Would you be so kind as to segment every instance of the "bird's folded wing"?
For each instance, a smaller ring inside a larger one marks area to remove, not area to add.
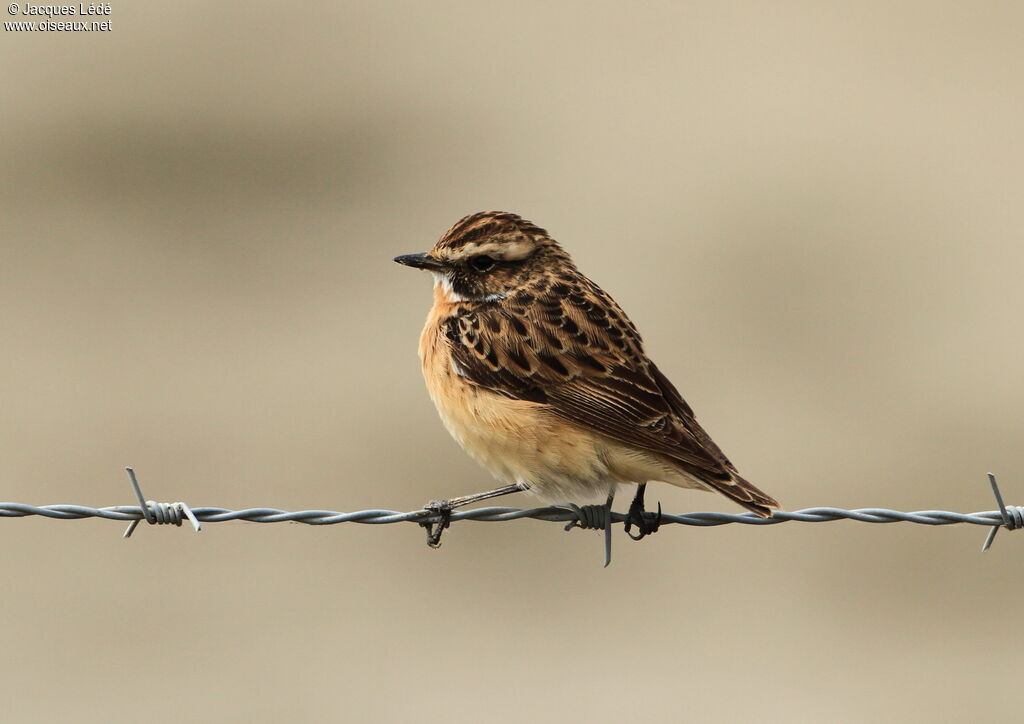
[[[677,391],[644,353],[639,333],[614,301],[594,285],[587,294],[575,293],[522,306],[513,304],[481,306],[450,318],[446,331],[456,372],[473,383],[508,397],[540,403],[555,415],[618,440],[674,459],[692,472],[721,478],[734,468],[695,420],[692,411]]]

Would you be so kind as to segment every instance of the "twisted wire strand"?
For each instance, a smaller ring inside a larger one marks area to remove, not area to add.
[[[792,522],[818,523],[845,520],[869,523],[890,523],[903,522],[935,526],[959,524],[1002,526],[1012,529],[1024,526],[1024,506],[1005,506],[1010,520],[1005,521],[1000,509],[967,514],[940,510],[927,510],[906,512],[881,508],[845,509],[830,507],[817,507],[794,511],[775,511],[772,518],[761,518],[751,513],[696,512],[675,515],[662,514],[662,523],[702,527],[711,527],[732,524],[755,525],[770,525]],[[239,520],[261,523],[295,522],[311,525],[331,525],[344,523],[383,524],[406,522],[418,523],[439,521],[438,513],[419,509],[406,512],[378,509],[349,512],[322,510],[287,511],[274,508],[252,508],[237,510],[215,507],[192,507],[191,511],[200,522],[221,522]],[[147,520],[146,512],[139,506],[113,506],[100,508],[64,504],[37,506],[12,502],[0,502],[0,518],[39,516],[60,520],[99,518],[123,521]],[[522,519],[531,519],[562,523],[580,520],[578,514],[570,508],[558,506],[526,509],[490,507],[453,511],[451,521],[503,522]],[[623,513],[612,512],[613,522],[624,522],[627,516]],[[180,515],[176,520],[160,521],[180,524]]]
[[[653,529],[641,531],[639,538],[630,534],[631,515],[611,511],[612,496],[605,505],[568,505],[527,509],[492,507],[453,511],[450,505],[440,511],[435,507],[405,512],[375,509],[347,513],[327,510],[286,511],[273,508],[254,508],[239,510],[212,507],[192,508],[183,502],[159,503],[144,497],[133,468],[125,469],[139,505],[96,508],[77,505],[34,506],[21,503],[0,503],[0,518],[26,517],[36,515],[62,520],[97,517],[130,522],[123,537],[130,537],[141,520],[153,525],[168,524],[180,526],[186,517],[198,534],[202,522],[220,522],[238,520],[262,523],[293,522],[315,525],[328,525],[344,523],[382,524],[410,522],[427,528],[427,543],[432,548],[439,547],[441,534],[454,521],[501,522],[526,518],[567,523],[564,528],[603,529],[605,534],[605,567],[611,563],[612,523],[624,521],[627,535],[637,540],[666,523],[703,527],[732,524],[770,525],[788,522],[827,522],[843,520],[872,523],[906,522],[931,526],[958,524],[986,525],[990,529],[981,550],[988,550],[1000,528],[1013,530],[1024,527],[1024,507],[1005,505],[995,475],[989,473],[988,478],[999,509],[969,514],[937,510],[907,512],[878,508],[848,510],[834,507],[820,507],[794,511],[774,511],[771,518],[762,518],[752,513],[697,512],[677,515],[664,515],[659,504]]]

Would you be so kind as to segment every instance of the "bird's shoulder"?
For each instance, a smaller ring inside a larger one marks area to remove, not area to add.
[[[614,371],[643,370],[646,362],[642,340],[635,326],[612,298],[595,284],[581,275],[564,274],[540,279],[498,300],[454,305],[439,325],[466,377],[500,391],[515,392],[524,387],[553,388],[575,380],[608,376]]]

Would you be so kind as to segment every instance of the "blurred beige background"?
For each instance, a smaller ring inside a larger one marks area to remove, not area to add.
[[[0,499],[31,503],[132,504],[123,465],[135,465],[148,497],[227,507],[414,509],[428,499],[482,490],[492,481],[448,439],[424,391],[414,350],[429,301],[429,280],[391,263],[393,255],[425,249],[461,215],[484,209],[515,210],[548,229],[632,315],[655,357],[742,472],[792,509],[820,505],[973,511],[994,508],[984,473],[999,472],[1008,502],[1024,503],[1022,335],[1024,58],[1019,3],[660,3],[625,9],[598,3],[394,3],[314,5],[112,2],[111,33],[3,33],[0,276]],[[0,519],[3,631],[0,682],[6,721],[179,721],[188,714],[215,721],[626,721],[636,718],[705,721],[953,722],[1018,715],[1022,533],[1002,534],[989,554],[979,552],[985,528],[844,524],[702,529],[673,527],[637,545],[618,535],[613,566],[602,571],[600,536],[539,522],[454,525],[440,551],[427,550],[419,527],[209,524],[202,533],[144,527],[124,542],[119,522]],[[654,486],[667,511],[737,510],[722,498]]]

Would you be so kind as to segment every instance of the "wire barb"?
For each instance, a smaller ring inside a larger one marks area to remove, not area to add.
[[[576,517],[565,526],[566,532],[575,526],[584,529],[604,530],[605,535],[605,558],[604,567],[608,567],[611,561],[612,539],[611,526],[614,519],[614,515],[611,508],[614,496],[614,490],[604,505],[590,505],[580,506],[570,503],[566,506]]]
[[[983,552],[988,550],[1000,528],[1005,526],[1007,530],[1014,530],[1024,527],[1024,507],[1018,506],[1006,506],[1004,502],[994,474],[988,472],[988,478],[999,508],[1001,522],[993,525],[989,532],[982,549]]]
[[[589,505],[579,506],[570,502],[564,508],[572,511],[577,516],[568,522],[564,529],[567,531],[573,528],[578,527],[582,529],[605,530],[610,512],[606,505]]]
[[[139,485],[134,470],[130,467],[126,468],[134,493],[138,499],[142,517],[151,525],[172,524],[179,527],[182,525],[183,517],[187,517],[197,533],[201,531],[201,525],[196,516],[185,502],[161,503],[145,500]],[[131,521],[123,536],[125,538],[130,538],[141,519],[137,519]]]

